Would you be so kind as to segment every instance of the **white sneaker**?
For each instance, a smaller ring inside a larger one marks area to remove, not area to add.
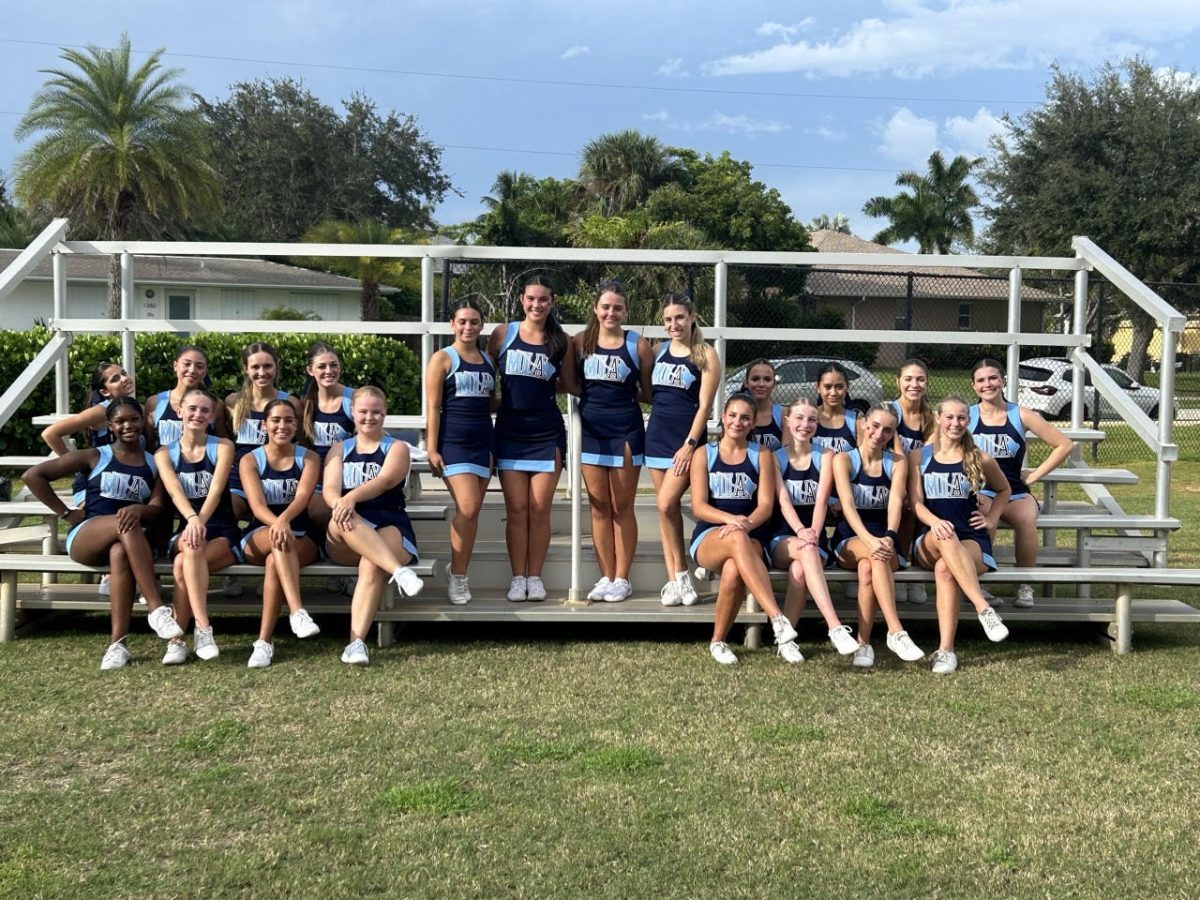
[[[672,607],[682,605],[681,588],[677,581],[670,581],[663,585],[660,591],[660,600],[662,605],[666,607]]]
[[[511,602],[524,602],[527,598],[527,580],[525,576],[514,576],[511,581],[510,587],[507,593],[507,600]]]
[[[183,635],[183,629],[174,621],[172,608],[164,604],[148,614],[147,619],[149,625],[159,638],[169,640]]]
[[[925,604],[928,600],[925,583],[912,583],[907,586],[907,602],[916,605]]]
[[[449,563],[446,567],[447,585],[447,593],[450,603],[454,605],[466,605],[472,599],[469,586],[469,579],[467,574],[457,575],[451,572]]]
[[[869,668],[873,667],[875,660],[875,656],[872,645],[867,644],[860,644],[857,648],[853,656],[852,665],[859,668]]]
[[[311,637],[319,634],[320,630],[319,626],[315,623],[308,612],[303,607],[289,616],[289,624],[294,635],[298,638],[303,639]]]
[[[198,658],[205,661],[215,659],[219,654],[219,649],[213,637],[213,630],[211,626],[207,629],[195,628],[193,642],[193,651]]]
[[[188,648],[185,640],[180,638],[170,640],[162,660],[162,665],[180,665],[186,663],[188,656]]]
[[[273,644],[260,640],[256,640],[253,644],[253,650],[248,662],[248,668],[266,668],[270,666],[273,658]]]
[[[113,670],[125,667],[131,661],[132,657],[122,640],[109,645],[104,654],[100,666],[100,670]]]
[[[715,641],[710,643],[710,653],[715,661],[723,665],[732,665],[737,663],[737,658],[727,644],[722,641]]]
[[[1014,606],[1022,608],[1032,608],[1035,604],[1035,600],[1033,588],[1030,584],[1019,584],[1014,601]]]
[[[893,634],[889,633],[886,640],[887,648],[906,661],[915,661],[921,659],[924,655],[923,651],[914,643],[906,631],[902,630]]]
[[[341,656],[341,661],[347,665],[365,666],[369,664],[369,658],[364,640],[352,640],[345,648]]]
[[[932,668],[932,673],[942,675],[951,674],[957,670],[957,658],[955,652],[938,649],[932,656],[933,663]]]
[[[1009,631],[995,610],[989,607],[977,616],[989,640],[996,642],[1002,641],[1009,635]]]
[[[797,640],[798,634],[795,629],[784,615],[781,613],[771,619],[771,623],[777,645]]]
[[[621,578],[616,578],[611,583],[603,598],[605,602],[611,603],[620,602],[626,599],[630,596],[632,588],[630,583],[627,579]]]
[[[97,587],[97,593],[101,596],[110,596],[110,576],[107,573],[100,578]]]
[[[711,582],[717,578],[717,573],[699,565],[694,571],[694,576],[696,580],[707,582]]]
[[[598,601],[603,600],[609,589],[612,583],[608,577],[603,577],[597,581],[591,590],[587,595],[587,599],[591,601]]]
[[[696,604],[699,598],[690,575],[686,570],[676,574],[676,582],[679,588],[682,604],[686,606],[691,606]]]
[[[896,603],[902,603],[907,602],[909,587],[906,583],[900,582],[894,582],[894,599]]]
[[[241,597],[244,591],[244,586],[240,577],[236,576],[229,576],[222,590],[223,595],[227,597]]]
[[[547,594],[542,578],[538,576],[529,576],[526,580],[526,595],[528,600],[537,602],[546,600]]]
[[[400,566],[393,573],[390,581],[396,584],[403,596],[412,597],[418,594],[423,589],[423,580],[410,568],[406,566]]]
[[[852,634],[850,628],[844,624],[833,629],[828,632],[829,639],[839,654],[844,656],[855,654],[860,646]]]
[[[857,600],[859,593],[859,584],[857,580],[844,582],[843,585],[844,596],[848,599]]]
[[[804,657],[797,643],[793,640],[777,645],[777,652],[784,660],[790,664],[796,664],[805,662]]]

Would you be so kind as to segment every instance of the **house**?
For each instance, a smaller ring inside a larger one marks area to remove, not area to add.
[[[134,258],[134,316],[140,318],[203,319],[255,319],[268,309],[283,306],[314,313],[324,320],[356,320],[360,318],[360,285],[357,280],[259,259],[202,257],[140,256]],[[65,254],[68,318],[103,318],[106,314],[109,257]],[[38,319],[49,320],[53,312],[52,262],[45,259],[0,305],[0,329],[26,330]],[[0,250],[0,271],[17,258],[18,250]]]

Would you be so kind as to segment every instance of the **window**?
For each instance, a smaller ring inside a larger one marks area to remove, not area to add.
[[[973,304],[969,303],[960,303],[958,309],[958,326],[959,330],[971,330],[972,326],[972,308]]]
[[[1113,379],[1120,388],[1127,390],[1133,388],[1133,381],[1124,371],[1115,367],[1106,365],[1104,368],[1105,372]]]

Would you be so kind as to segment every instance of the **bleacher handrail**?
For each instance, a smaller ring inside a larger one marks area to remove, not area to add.
[[[69,224],[67,219],[58,218],[52,220],[14,260],[0,272],[0,300],[7,296],[36,266],[62,245],[62,239],[66,234]]]

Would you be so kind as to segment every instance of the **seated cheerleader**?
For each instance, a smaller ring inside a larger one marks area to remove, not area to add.
[[[899,419],[895,441],[894,451],[906,459],[911,451],[923,447],[934,431],[934,414],[927,399],[928,381],[928,369],[922,360],[908,359],[900,364],[897,373],[898,400],[891,401]],[[911,498],[907,496],[898,531],[900,552],[905,555],[910,552],[916,529],[916,520],[911,508]],[[897,584],[897,600],[921,605],[927,601],[925,585],[920,583]]]
[[[815,451],[810,441],[816,429],[818,409],[812,400],[802,396],[788,407],[784,420],[786,444],[775,453],[780,475],[776,532],[769,545],[773,566],[789,572],[789,582],[783,610],[788,620],[796,627],[810,592],[828,628],[828,636],[839,654],[853,655],[859,647],[848,626],[842,624],[834,611],[823,569],[828,555],[824,531],[825,513],[833,482],[832,451]],[[795,643],[781,645],[781,652],[788,662],[804,662]]]
[[[319,476],[320,462],[317,453],[294,444],[298,428],[296,411],[288,400],[276,399],[266,405],[263,421],[267,443],[245,455],[240,464],[241,483],[253,516],[242,541],[242,551],[248,563],[264,566],[263,609],[259,637],[254,643],[248,667],[265,668],[271,664],[274,650],[272,638],[280,615],[281,600],[286,601],[290,612],[289,624],[297,638],[307,638],[319,633],[319,628],[303,607],[300,586],[300,569],[318,560],[319,549],[311,533],[312,525],[307,512]]]
[[[414,596],[423,588],[423,581],[407,566],[418,559],[415,535],[405,509],[404,487],[410,468],[408,445],[383,433],[386,403],[382,390],[368,385],[355,391],[352,404],[356,435],[331,449],[326,463],[323,496],[332,509],[327,541],[329,557],[338,564],[358,566],[358,578],[352,595],[350,641],[341,655],[342,662],[352,665],[370,664],[364,639],[374,620],[382,592],[389,575],[404,596]]]
[[[958,622],[960,591],[975,608],[988,639],[999,642],[1009,635],[1007,627],[984,598],[977,575],[997,569],[992,553],[992,539],[1009,498],[1009,486],[997,462],[977,448],[970,433],[968,405],[960,397],[946,397],[936,409],[938,431],[931,443],[909,455],[909,484],[912,507],[920,523],[914,554],[919,565],[935,572],[937,610],[940,636],[939,649],[932,655],[934,674],[952,674],[957,668],[954,640]],[[996,493],[986,516],[980,511],[975,496],[986,486]]]
[[[218,405],[217,399],[203,388],[193,388],[184,394],[177,406],[182,430],[178,439],[159,448],[155,455],[163,485],[178,514],[179,522],[169,545],[174,561],[175,619],[185,633],[191,617],[195,618],[194,651],[201,660],[215,659],[218,653],[207,611],[207,598],[210,574],[240,561],[239,533],[226,487],[234,457],[233,443],[208,433]],[[186,642],[181,637],[170,641],[162,661],[165,666],[185,663],[188,653]]]
[[[309,503],[308,516],[320,534],[325,531],[329,517],[329,507],[322,499],[321,477],[325,461],[332,446],[352,436],[354,431],[351,403],[353,389],[341,383],[342,366],[336,351],[331,345],[323,341],[315,341],[307,350],[305,390],[293,401],[298,406],[303,437],[318,456],[320,464],[317,486]]]
[[[777,474],[774,456],[750,439],[754,429],[755,402],[744,394],[734,394],[726,401],[722,415],[722,434],[718,441],[696,449],[691,466],[691,493],[693,514],[697,522],[691,542],[691,554],[698,564],[720,576],[710,653],[717,662],[727,666],[738,661],[725,640],[748,590],[768,614],[780,654],[794,659],[797,633],[776,604],[766,564],[764,547],[769,540]]]
[[[820,404],[820,411],[817,429],[812,441],[814,447],[823,450],[828,449],[838,452],[848,452],[860,444],[861,431],[859,415],[848,407],[849,393],[849,380],[847,370],[838,362],[830,362],[819,369],[816,385],[817,394]]]
[[[106,424],[114,442],[99,448],[71,452],[28,469],[21,477],[32,494],[71,526],[65,543],[70,558],[86,565],[111,566],[110,587],[111,642],[102,657],[101,670],[123,668],[132,658],[125,644],[131,618],[135,583],[142,591],[150,611],[147,622],[164,641],[183,634],[158,592],[151,549],[141,524],[157,519],[164,509],[164,495],[153,458],[142,449],[143,409],[130,396],[113,399],[106,411]],[[86,474],[85,506],[70,508],[56,495],[51,482],[78,473]]]
[[[202,349],[194,345],[185,345],[179,348],[173,364],[176,381],[174,388],[151,396],[145,402],[147,446],[153,448],[166,446],[179,440],[183,431],[183,402],[185,394],[194,389],[205,389],[208,372],[208,357]],[[214,397],[215,409],[207,432],[225,438],[229,436],[224,404]]]
[[[783,433],[782,428],[783,409],[781,405],[772,401],[773,394],[777,381],[776,372],[773,364],[765,358],[759,358],[751,362],[747,367],[745,379],[739,392],[750,396],[755,404],[755,427],[751,439],[772,452],[782,446]]]
[[[870,639],[876,607],[882,612],[888,629],[887,647],[906,661],[916,661],[924,655],[904,630],[896,611],[894,574],[904,563],[896,548],[896,534],[905,495],[906,462],[891,451],[898,419],[894,410],[889,404],[880,403],[869,409],[863,424],[860,446],[845,453],[836,453],[833,459],[834,478],[840,501],[841,516],[834,534],[834,553],[841,568],[858,572],[859,646],[854,654],[853,666],[870,669],[875,658]]]

